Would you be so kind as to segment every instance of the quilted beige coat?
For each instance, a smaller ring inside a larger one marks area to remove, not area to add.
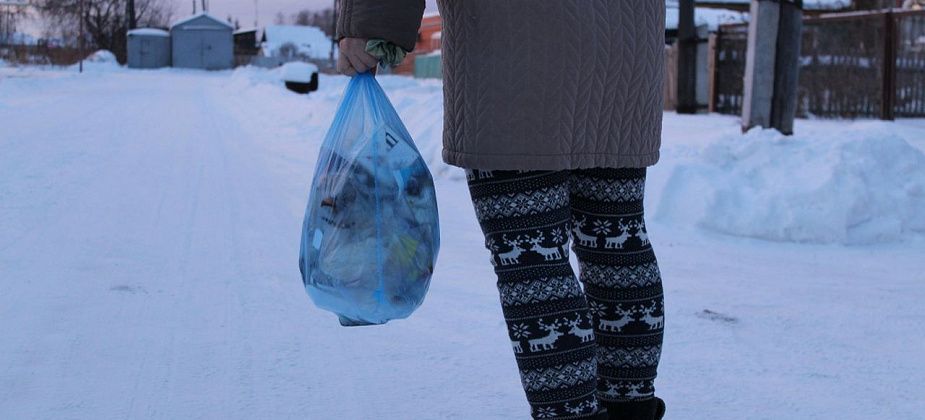
[[[438,0],[443,20],[444,125],[443,158],[449,164],[467,168],[494,169],[554,170],[596,167],[643,167],[655,164],[659,158],[663,100],[664,62],[664,2],[659,0]],[[385,38],[408,50],[413,49],[424,7],[424,0],[341,0],[338,37]]]

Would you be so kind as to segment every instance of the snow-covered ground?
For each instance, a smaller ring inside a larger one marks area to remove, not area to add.
[[[91,63],[88,73],[0,67],[0,419],[522,419],[529,414],[504,328],[493,277],[461,171],[440,163],[441,84],[396,77],[380,78],[437,177],[444,245],[425,304],[410,318],[375,327],[342,328],[333,315],[314,308],[302,287],[297,265],[301,221],[317,150],[347,79],[322,76],[320,91],[303,97],[284,90],[277,72],[251,69],[211,73],[172,70],[128,71]],[[798,121],[792,140],[759,129],[742,136],[735,117],[665,114],[663,160],[650,170],[647,191],[649,226],[666,285],[666,340],[656,392],[668,401],[667,419],[914,419],[925,410],[925,358],[920,354],[925,345],[925,202],[925,121]]]

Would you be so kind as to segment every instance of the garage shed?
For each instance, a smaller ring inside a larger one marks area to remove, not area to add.
[[[150,28],[140,28],[128,31],[127,36],[127,65],[131,68],[158,68],[170,66],[171,54],[171,49],[170,34],[165,30]]]
[[[212,70],[228,69],[233,67],[233,28],[231,24],[216,18],[206,13],[201,13],[175,22],[171,28],[172,50],[172,61],[174,67],[203,69]]]

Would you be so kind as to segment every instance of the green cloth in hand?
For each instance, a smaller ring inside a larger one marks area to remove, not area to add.
[[[375,57],[379,58],[384,65],[395,66],[399,65],[406,55],[406,52],[400,47],[390,42],[379,39],[369,39],[366,46],[366,51]]]

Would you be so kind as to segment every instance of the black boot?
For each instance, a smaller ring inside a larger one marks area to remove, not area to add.
[[[602,401],[603,406],[606,408],[609,414],[608,420],[661,420],[665,414],[666,406],[663,400],[657,397],[651,399],[640,401],[612,402]]]

